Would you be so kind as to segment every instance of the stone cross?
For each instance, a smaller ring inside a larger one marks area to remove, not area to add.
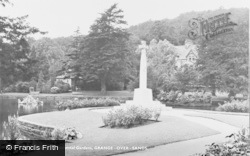
[[[146,46],[146,41],[141,41],[141,45],[139,45],[139,49],[141,52],[140,68],[140,77],[139,84],[140,82],[139,88],[144,89],[148,88],[147,87],[147,62],[146,51],[148,48],[147,44]]]

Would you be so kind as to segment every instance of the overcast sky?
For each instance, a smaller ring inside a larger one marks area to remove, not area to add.
[[[44,36],[55,37],[68,36],[72,35],[79,25],[82,34],[87,34],[89,30],[90,25],[92,25],[96,18],[99,17],[99,13],[101,13],[115,3],[118,3],[118,7],[123,10],[125,15],[124,19],[128,22],[128,26],[135,25],[144,22],[148,20],[158,20],[166,18],[172,19],[183,13],[191,11],[198,11],[213,10],[222,7],[227,9],[232,7],[236,8],[243,7],[247,7],[248,1],[250,0],[10,0],[13,4],[13,6],[9,6],[4,8],[0,6],[0,15],[3,16],[16,17],[25,15],[29,15],[28,20],[31,26],[39,27],[38,28],[43,31],[48,31],[48,34]]]

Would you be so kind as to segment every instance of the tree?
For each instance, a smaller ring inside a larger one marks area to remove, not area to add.
[[[151,20],[150,20],[148,21],[147,21],[138,25],[132,26],[128,29],[129,32],[135,36],[137,36],[140,40],[144,40],[148,43],[154,38],[151,38],[152,34],[151,36],[150,31],[154,25],[155,22]]]
[[[53,38],[55,39],[47,38],[42,38],[38,40],[33,40],[29,38],[29,42],[32,48],[31,47],[32,52],[30,55],[31,58],[36,61],[36,62],[30,70],[34,70],[34,77],[38,77],[38,71],[42,71],[44,73],[45,77],[46,80],[51,79],[53,85],[54,80],[59,72],[61,75],[60,71],[63,65],[63,61],[67,60],[66,59],[66,54],[69,50],[71,48],[69,48],[72,38],[70,37],[62,37],[60,38]]]
[[[185,93],[185,92],[189,86],[198,84],[199,73],[197,71],[194,66],[189,66],[185,65],[180,68],[176,68],[176,62],[177,54],[173,45],[166,40],[157,42],[156,40],[152,40],[150,43],[148,53],[148,69],[149,85],[154,91],[161,90],[169,91],[174,90],[179,90],[183,92],[181,93]]]
[[[79,79],[81,76],[81,63],[82,63],[80,59],[79,59],[81,55],[81,52],[83,48],[84,37],[85,36],[81,35],[80,30],[81,29],[77,28],[69,46],[69,48],[66,54],[67,59],[64,60],[62,69],[61,71],[68,74],[70,76],[68,77],[74,78],[75,82],[73,86],[72,86],[73,88],[71,89],[75,90],[76,88],[75,83],[77,83]]]
[[[114,4],[108,9],[103,13],[102,13],[100,18],[97,19],[90,29],[90,33],[86,37],[84,41],[84,48],[80,58],[82,63],[81,68],[82,74],[84,79],[89,82],[97,80],[101,83],[101,89],[102,93],[106,92],[106,85],[108,80],[119,79],[124,79],[124,72],[126,69],[126,58],[129,53],[129,51],[127,47],[127,43],[129,35],[123,27],[127,23],[123,19],[122,10],[117,8],[117,4]]]
[[[173,46],[166,40],[157,42],[156,40],[152,40],[150,43],[148,53],[148,68],[149,86],[154,90],[164,89],[167,84],[168,86],[168,80],[173,76],[175,72],[176,60],[176,54],[173,49]]]
[[[184,94],[187,90],[189,87],[190,86],[197,85],[198,80],[199,76],[198,76],[199,74],[196,69],[192,66],[185,65],[180,68],[179,68],[175,74],[175,78],[177,83],[176,84],[177,89],[179,90]]]
[[[7,84],[15,82],[18,80],[25,80],[30,79],[29,74],[30,76],[29,68],[33,65],[34,61],[30,59],[29,55],[31,51],[30,52],[30,47],[27,41],[26,42],[26,37],[30,34],[38,33],[42,33],[43,34],[45,32],[42,32],[38,29],[34,27],[30,27],[27,23],[26,20],[28,16],[24,16],[15,18],[12,18],[0,16],[0,72],[0,89],[2,88],[2,84],[9,85]],[[9,1],[0,1],[2,5],[7,4],[5,3]]]
[[[201,73],[204,84],[212,88],[213,92],[217,89],[229,92],[229,96],[234,96],[238,93],[247,93],[248,89],[248,66],[249,38],[248,34],[249,34],[248,14],[243,14],[238,21],[238,25],[232,33],[222,34],[208,41],[201,40],[200,47],[199,57],[198,62],[199,70]]]
[[[137,36],[131,35],[130,35],[128,43],[128,48],[130,53],[129,54],[126,58],[126,62],[127,67],[125,72],[124,73],[126,77],[125,76],[124,89],[134,90],[132,89],[137,88],[139,87],[139,78],[140,60],[140,52],[137,52],[138,45],[142,42],[140,40]]]

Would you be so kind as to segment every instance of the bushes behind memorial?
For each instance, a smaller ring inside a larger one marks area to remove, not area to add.
[[[183,94],[181,92],[177,91],[171,91],[169,92],[161,91],[160,94],[158,94],[157,98],[162,102],[166,103],[189,104],[203,104],[211,103],[212,98],[212,94],[208,92],[202,93],[204,92],[191,92]]]
[[[234,112],[245,112],[245,113],[249,112],[249,105],[248,100],[243,101],[239,100],[233,100],[230,102],[226,102],[226,103],[222,105],[218,105],[220,106],[215,109],[218,111]]]
[[[117,100],[109,98],[105,98],[91,99],[80,99],[76,98],[74,99],[64,100],[57,102],[57,109],[60,110],[73,109],[89,107],[100,107],[115,106],[120,105],[120,102]]]

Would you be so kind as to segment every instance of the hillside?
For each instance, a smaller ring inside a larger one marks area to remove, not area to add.
[[[166,39],[175,45],[180,45],[184,44],[184,40],[188,38],[187,34],[189,30],[188,21],[193,18],[202,17],[206,19],[207,18],[215,16],[220,14],[223,13],[231,12],[230,19],[239,25],[248,24],[249,22],[249,9],[247,8],[235,8],[227,9],[219,8],[221,9],[196,12],[195,11],[184,13],[173,19],[166,19],[155,21],[150,20],[140,24],[133,26],[129,27],[129,32],[133,34],[141,39],[146,41],[149,42],[153,39],[162,40]],[[246,30],[246,33],[248,33],[248,30]]]

